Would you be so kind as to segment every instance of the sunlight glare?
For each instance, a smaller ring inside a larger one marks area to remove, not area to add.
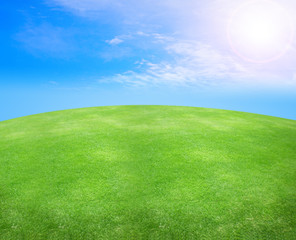
[[[291,19],[288,13],[280,6],[273,2],[265,0],[259,0],[257,1],[252,1],[242,6],[233,14],[228,27],[228,38],[231,46],[235,53],[246,60],[253,62],[267,62],[275,60],[284,54],[288,48],[293,36],[293,28]]]

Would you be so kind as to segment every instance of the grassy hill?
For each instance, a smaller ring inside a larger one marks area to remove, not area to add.
[[[260,115],[231,111],[186,107],[150,106],[116,106],[68,110],[41,114],[0,122],[0,239],[175,239],[296,239],[296,121]]]

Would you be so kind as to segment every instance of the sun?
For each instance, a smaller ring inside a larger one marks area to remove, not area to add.
[[[231,47],[234,52],[245,60],[253,62],[262,63],[269,62],[277,59],[285,53],[291,44],[293,37],[293,26],[291,18],[287,10],[278,4],[274,2],[266,0],[255,0],[246,3],[238,8],[231,17],[228,26],[228,39]]]

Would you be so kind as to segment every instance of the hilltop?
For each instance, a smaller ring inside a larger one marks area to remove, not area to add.
[[[0,122],[0,239],[214,239],[296,239],[296,121],[285,119],[241,112],[189,107],[157,106],[111,106],[60,111],[28,116]]]

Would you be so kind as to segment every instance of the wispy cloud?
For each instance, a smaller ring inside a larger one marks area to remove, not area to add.
[[[209,1],[200,1],[190,0],[186,1],[178,0],[140,0],[142,1],[134,0],[124,0],[126,1],[118,0],[46,0],[46,2],[54,8],[58,7],[77,15],[93,19],[97,19],[106,16],[104,12],[108,12],[115,19],[119,18],[123,20],[118,24],[137,25],[143,26],[148,23],[154,25],[161,25],[161,22],[168,24],[174,22],[178,19],[188,16],[196,15],[196,12]]]
[[[171,86],[209,87],[238,86],[244,85],[253,86],[273,86],[284,85],[295,86],[296,82],[296,78],[293,72],[287,71],[284,78],[282,73],[277,71],[279,67],[278,63],[263,65],[254,64],[245,62],[235,55],[228,51],[218,49],[211,45],[200,41],[190,40],[185,40],[177,36],[170,36],[162,34],[141,32],[136,34],[132,37],[133,41],[137,41],[137,36],[141,37],[143,42],[146,37],[148,41],[154,43],[153,49],[159,48],[164,51],[161,57],[153,58],[145,58],[136,62],[134,69],[128,71],[103,78],[104,81],[117,82],[129,86],[147,86],[151,85],[156,86],[164,85]]]
[[[123,40],[117,37],[114,38],[110,40],[106,40],[107,43],[111,45],[117,45],[123,42]]]
[[[135,67],[123,73],[119,73],[110,77],[111,81],[119,82],[123,84],[140,86],[147,85],[183,85],[190,86],[223,85],[233,83],[275,84],[296,83],[291,63],[295,62],[296,54],[289,53],[277,62],[264,65],[254,65],[239,58],[231,49],[227,36],[227,25],[232,14],[246,0],[206,0],[202,1],[190,0],[186,1],[180,0],[145,0],[141,1],[133,0],[122,1],[118,0],[46,0],[52,5],[58,6],[77,15],[95,20],[108,14],[108,18],[120,30],[114,34],[113,38],[103,40],[108,47],[98,55],[108,60],[124,58],[128,58],[132,55],[139,60],[146,59],[142,61],[137,61]],[[290,11],[296,10],[296,4],[291,0],[284,0],[280,3]],[[134,30],[134,35],[126,33]],[[119,34],[127,34],[128,38]],[[159,50],[160,54],[154,54]],[[146,53],[151,50],[151,54]]]
[[[144,35],[155,40],[162,40],[157,44],[162,44],[162,47],[165,49],[168,59],[155,62],[144,59],[136,62],[136,70],[128,71],[111,77],[109,80],[133,86],[158,85],[171,85],[194,86],[220,85],[232,82],[239,79],[243,79],[250,76],[250,72],[229,55],[220,53],[211,46],[197,41],[193,41],[179,40],[173,37],[157,34],[146,34]]]

